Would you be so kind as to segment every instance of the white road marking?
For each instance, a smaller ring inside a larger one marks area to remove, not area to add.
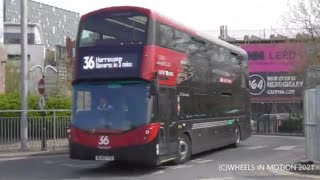
[[[163,172],[165,171],[161,170],[159,171],[155,171],[157,172],[152,173],[153,175],[165,173]]]
[[[12,157],[10,158],[0,158],[0,162],[8,161],[19,160],[27,159],[27,157]]]
[[[62,166],[66,166],[75,168],[86,167],[98,166],[100,164],[59,164]]]
[[[174,169],[179,169],[191,167],[194,165],[179,165],[177,166],[171,167],[170,169],[176,170]]]
[[[232,180],[235,178],[233,177],[219,177],[215,178],[211,178],[201,179],[197,179],[200,180]]]
[[[58,164],[61,166],[66,166],[70,167],[74,165],[72,164],[64,163],[62,164]]]
[[[254,147],[244,148],[245,149],[252,150],[265,148],[269,146],[252,146]]]
[[[71,167],[77,168],[80,167],[88,167],[97,166],[100,164],[84,164],[80,165],[72,165]]]
[[[190,160],[193,161],[200,161],[205,159],[198,158],[196,159]]]
[[[90,180],[88,178],[84,178],[80,177],[82,178],[78,178],[76,179],[85,180]],[[76,180],[74,178],[72,179],[61,179],[64,180]]]
[[[56,162],[52,161],[44,161],[43,164],[50,165],[50,164],[54,164]]]
[[[272,150],[291,150],[297,146],[281,146],[279,147]]]
[[[211,162],[214,160],[203,160],[201,161],[197,161],[197,163],[201,164]]]
[[[198,158],[199,159],[190,160],[193,162],[197,162],[195,163],[200,162],[206,159],[202,159]]]

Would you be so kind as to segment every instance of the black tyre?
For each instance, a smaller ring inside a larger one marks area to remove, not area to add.
[[[237,148],[239,146],[241,139],[241,135],[240,128],[238,125],[234,133],[236,134],[234,134],[235,136],[235,142],[231,145],[233,148]]]
[[[189,137],[185,134],[182,134],[179,138],[179,157],[176,159],[174,161],[175,164],[183,164],[188,161],[190,160],[192,152],[191,141]]]

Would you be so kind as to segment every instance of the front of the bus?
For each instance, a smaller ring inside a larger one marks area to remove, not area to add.
[[[125,7],[114,7],[104,9],[87,14],[82,17],[79,26],[76,49],[76,56],[74,66],[73,93],[72,122],[68,131],[70,152],[70,158],[75,159],[88,160],[119,161],[123,160],[137,162],[141,160],[147,160],[153,164],[156,160],[156,139],[160,125],[152,120],[153,98],[150,88],[151,84],[152,64],[146,60],[148,45],[148,32],[150,29],[150,24],[148,16],[148,11],[144,9]]]

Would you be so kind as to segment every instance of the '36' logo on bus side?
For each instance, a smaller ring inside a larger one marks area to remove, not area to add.
[[[109,144],[109,140],[108,136],[100,136],[99,143],[97,144],[102,145],[108,145]]]

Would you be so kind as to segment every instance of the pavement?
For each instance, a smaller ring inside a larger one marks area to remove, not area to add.
[[[0,154],[0,180],[5,179],[52,179],[111,179],[123,180],[130,179],[150,179],[155,180],[159,179],[177,180],[181,179],[186,180],[222,180],[245,179],[284,180],[288,179],[292,180],[309,179],[320,179],[320,175],[318,170],[302,172],[296,172],[279,169],[277,165],[286,164],[293,164],[298,162],[304,158],[304,145],[305,139],[301,137],[271,136],[255,135],[243,142],[238,148],[221,148],[203,153],[193,156],[192,160],[182,165],[175,166],[170,164],[166,164],[155,168],[149,168],[96,161],[87,161],[69,160],[67,153],[67,149],[63,149],[52,152],[24,152]],[[239,169],[223,169],[228,166],[237,166]],[[254,170],[249,168],[245,165],[254,166]]]
[[[302,133],[260,133],[252,132],[252,135],[261,135],[276,136],[293,136],[300,137],[304,137],[304,134]]]
[[[20,157],[27,158],[25,157],[40,156],[49,156],[56,155],[67,154],[68,152],[68,148],[59,148],[55,150],[36,151],[22,151],[12,152],[0,153],[0,159],[15,158]]]
[[[0,143],[0,153],[13,152],[19,151],[21,146],[21,142],[19,141],[14,141],[16,142],[8,143]],[[54,141],[55,140],[48,140],[46,141],[47,149],[48,149],[52,150],[54,147],[57,148],[67,148],[68,146],[68,139],[64,138],[66,139],[58,139]],[[40,140],[29,140],[27,143],[27,145],[30,151],[35,151],[33,152],[41,151],[42,143]]]
[[[298,166],[296,167],[300,167],[295,169],[290,169],[289,171],[293,173],[304,175],[319,176],[319,180],[320,178],[320,164],[318,163],[310,162],[306,162],[304,160],[300,161],[299,161],[294,164]]]

